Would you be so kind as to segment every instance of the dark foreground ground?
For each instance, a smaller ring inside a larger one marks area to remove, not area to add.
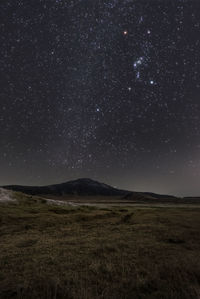
[[[149,298],[175,298],[179,299],[200,298],[200,208],[176,206],[164,207],[133,206],[83,207],[65,207],[49,205],[43,200],[17,195],[18,203],[0,204],[0,298],[41,299],[89,299],[104,298],[109,299],[128,298],[132,299]]]

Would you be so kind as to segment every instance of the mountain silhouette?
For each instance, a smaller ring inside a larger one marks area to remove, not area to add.
[[[34,195],[50,195],[61,196],[70,194],[79,195],[92,195],[115,196],[123,196],[127,195],[130,191],[122,190],[118,189],[108,185],[91,179],[85,178],[81,179],[79,179],[59,184],[44,186],[25,186],[15,185],[3,186],[3,188],[14,191],[22,192],[27,194]]]

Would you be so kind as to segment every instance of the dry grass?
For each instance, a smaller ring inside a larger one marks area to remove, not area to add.
[[[91,207],[81,207],[77,208],[52,206],[46,204],[43,200],[18,194],[19,204],[0,205],[0,298],[41,299],[92,299],[103,298],[114,299],[173,298],[181,299],[200,298],[200,209],[188,208],[167,208],[111,207],[103,209]]]

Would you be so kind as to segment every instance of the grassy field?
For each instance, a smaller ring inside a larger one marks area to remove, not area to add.
[[[153,207],[134,207],[110,206],[106,208],[85,207],[64,207],[48,205],[43,200],[16,194],[19,203],[0,204],[0,298],[41,299],[92,299],[101,298],[112,299],[173,298],[200,298],[200,208],[167,207],[163,208]]]

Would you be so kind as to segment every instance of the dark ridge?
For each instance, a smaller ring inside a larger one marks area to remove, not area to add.
[[[177,198],[177,197],[172,195],[158,194],[153,193],[149,192],[144,192],[142,193],[148,196],[150,196],[157,199],[172,199],[173,200]]]
[[[131,192],[127,194],[123,197],[123,199],[137,201],[155,201],[153,202],[160,200],[158,201],[166,200],[170,201],[174,201],[179,198],[176,197],[171,195],[167,195],[159,194],[148,192]]]
[[[59,184],[38,187],[36,186],[23,186],[17,185],[3,186],[3,188],[14,191],[22,192],[27,194],[34,195],[48,195],[48,194],[57,196],[61,196],[70,194],[77,195],[94,195],[117,196],[123,196],[129,193],[129,191],[123,190],[118,189],[103,183],[98,182],[91,179],[83,178],[84,179],[79,179]]]
[[[123,199],[133,201],[131,202],[140,203],[164,203],[173,204],[171,203],[178,204],[200,204],[200,197],[177,197],[170,195],[157,194],[149,192],[130,192],[130,193],[125,195],[123,198]]]

